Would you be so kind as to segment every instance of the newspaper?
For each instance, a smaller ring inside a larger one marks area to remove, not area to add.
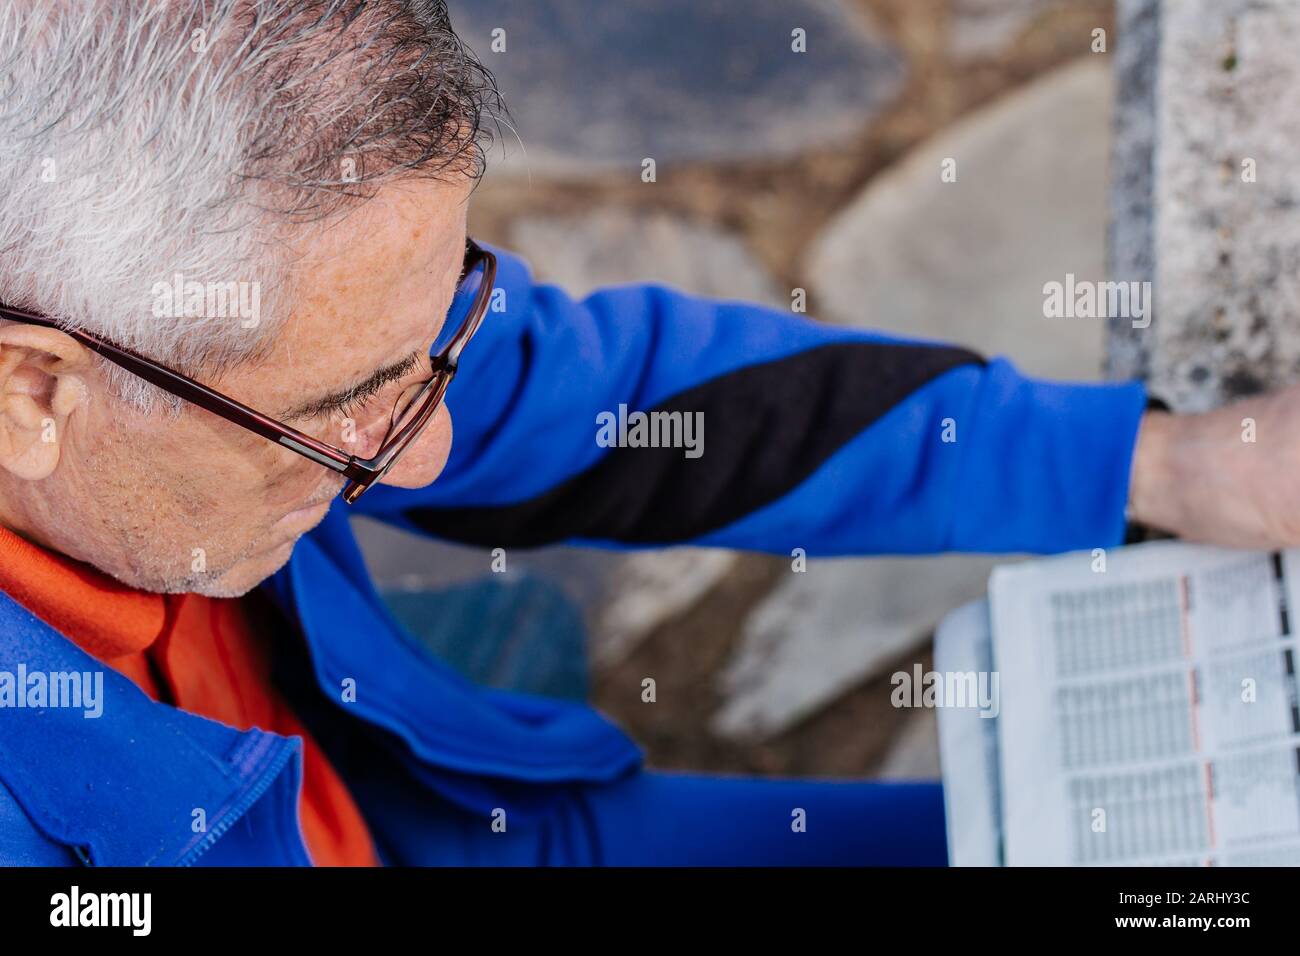
[[[997,719],[990,711],[969,707],[939,709],[939,737],[949,861],[952,866],[998,866],[1004,863],[1000,797]],[[937,673],[962,674],[992,671],[992,642],[988,601],[981,600],[962,606],[945,617],[935,633],[934,660]]]
[[[1109,551],[1086,552],[998,568],[990,583],[993,665],[1001,675],[997,724],[1002,857],[1010,865],[1300,865],[1300,709],[1296,669],[1295,609],[1300,609],[1300,554],[1232,551],[1173,542],[1157,542]]]

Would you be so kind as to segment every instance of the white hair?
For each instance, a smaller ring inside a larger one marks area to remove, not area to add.
[[[448,170],[481,173],[480,112],[500,102],[490,75],[454,36],[441,0],[5,0],[0,5],[0,238],[0,303],[36,311],[191,374],[220,372],[259,353],[284,317],[287,266],[282,239],[285,226],[322,219],[373,194],[376,184],[399,175],[436,176]],[[251,328],[237,317],[158,312],[157,291],[178,275],[204,284],[255,283],[264,319]],[[121,370],[109,368],[116,392],[142,410],[160,397],[155,389]]]

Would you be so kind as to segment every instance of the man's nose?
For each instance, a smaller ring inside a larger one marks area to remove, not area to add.
[[[426,486],[434,481],[444,468],[450,453],[453,432],[452,419],[444,405],[435,412],[433,418],[417,438],[407,447],[393,466],[383,478],[380,483],[398,487],[417,488]]]

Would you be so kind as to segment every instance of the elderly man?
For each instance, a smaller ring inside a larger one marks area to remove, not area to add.
[[[480,118],[493,101],[491,80],[453,35],[443,4],[434,0],[82,0],[8,0],[0,23],[0,469],[0,862],[11,864],[942,863],[945,851],[938,785],[723,778],[647,771],[624,734],[586,707],[474,687],[415,648],[380,605],[348,526],[354,512],[459,541],[504,548],[573,540],[603,546],[711,545],[819,555],[949,551],[1054,551],[1120,544],[1127,517],[1207,542],[1261,547],[1300,542],[1300,406],[1291,392],[1195,418],[1150,411],[1141,386],[1042,383],[965,350],[828,327],[751,305],[702,301],[659,287],[614,288],[578,301],[532,280],[523,262],[466,238],[467,201],[481,169]],[[706,427],[687,449],[617,439],[627,410],[673,413]],[[1245,417],[1255,419],[1259,443],[1239,440]]]

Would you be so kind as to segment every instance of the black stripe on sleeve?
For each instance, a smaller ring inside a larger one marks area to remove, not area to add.
[[[833,454],[914,391],[955,367],[984,363],[980,355],[955,347],[871,342],[841,342],[821,346],[780,359],[743,367],[674,395],[651,411],[704,413],[704,455],[687,459],[681,448],[613,447],[594,465],[530,500],[503,506],[410,509],[406,514],[415,524],[445,539],[484,546],[532,547],[574,538],[604,539],[647,545],[685,542],[720,529],[791,491],[815,472]],[[594,443],[597,429],[594,418],[590,425]]]

